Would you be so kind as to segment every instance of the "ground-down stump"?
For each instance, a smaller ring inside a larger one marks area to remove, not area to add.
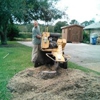
[[[68,68],[69,69],[64,69],[60,68],[58,73],[57,73],[53,70],[45,66],[42,66],[38,68],[30,68],[25,70],[18,73],[13,77],[12,78],[9,82],[7,86],[10,91],[12,94],[12,100],[100,100],[100,76],[97,76],[93,74],[92,75],[90,74],[85,73],[82,71],[76,69],[72,69]]]

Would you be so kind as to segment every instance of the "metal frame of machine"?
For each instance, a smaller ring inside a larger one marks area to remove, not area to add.
[[[56,62],[56,65],[57,69],[60,65],[61,66],[66,69],[67,67],[67,60],[71,57],[69,56],[64,55],[64,51],[63,51],[66,44],[66,39],[62,39],[58,37],[60,37],[60,35],[55,33],[56,34],[51,34],[48,32],[44,32],[42,33],[41,46],[41,50],[45,52],[47,53],[45,53],[47,57],[48,57],[52,60],[53,60],[55,64]],[[57,37],[56,44],[56,46],[51,48],[50,49],[51,42],[53,46],[55,43],[52,43],[52,36],[55,37]]]

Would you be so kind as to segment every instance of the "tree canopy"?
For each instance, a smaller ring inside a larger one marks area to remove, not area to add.
[[[89,25],[95,22],[94,20],[89,20],[91,21],[85,21],[81,23],[82,27],[83,25],[84,27]]]
[[[7,44],[7,40],[6,35],[7,37],[7,31],[6,33],[8,25],[9,24],[14,24],[12,23],[17,21],[20,22],[29,22],[33,20],[37,20],[39,19],[43,20],[47,22],[52,20],[53,19],[61,18],[63,13],[64,12],[62,12],[54,7],[54,6],[58,0],[0,0],[0,20],[1,18],[0,25],[0,32],[1,40],[1,44]]]
[[[63,13],[54,7],[55,3],[60,0],[27,0],[26,4],[26,8],[25,12],[26,10],[24,17],[25,15],[25,21],[27,21],[35,19],[37,19],[35,20],[39,19],[43,20],[47,22],[52,20],[53,19],[61,18],[61,17]]]
[[[80,23],[76,20],[74,19],[70,21],[71,26],[73,24],[78,24]]]
[[[17,21],[21,22],[21,20],[23,17],[24,9],[25,7],[23,5],[23,0],[0,0],[0,32],[1,40],[1,44],[7,44],[7,29],[9,24],[13,24],[13,20],[14,22],[17,18]]]
[[[69,24],[65,21],[60,21],[56,23],[54,28],[54,32],[55,32],[61,33],[62,29],[61,31],[61,27],[66,26]]]

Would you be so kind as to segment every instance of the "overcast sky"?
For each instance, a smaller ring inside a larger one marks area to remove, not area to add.
[[[97,22],[98,21],[100,21],[100,0],[61,0],[57,3],[56,7],[60,9],[60,10],[64,10],[66,6],[67,7],[68,7],[66,11],[66,15],[67,13],[68,15],[70,19],[70,20],[75,19],[79,22],[82,23],[82,22],[87,20],[88,21],[92,19],[93,19]]]

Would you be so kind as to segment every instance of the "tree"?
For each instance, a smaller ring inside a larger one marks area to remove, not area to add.
[[[24,9],[23,11],[24,7],[23,4],[23,0],[0,0],[0,20],[1,18],[0,23],[0,32],[1,40],[1,44],[5,44],[3,45],[7,44],[7,31],[9,24],[12,24],[16,17],[16,21],[17,19],[20,23],[21,21],[21,20],[23,17],[23,13]]]
[[[59,0],[0,0],[0,19],[3,19],[0,22],[0,32],[1,40],[1,44],[7,44],[7,31],[8,25],[12,23],[17,21],[20,22],[27,22],[25,23],[32,21],[32,20],[36,20],[40,19],[45,21],[47,22],[52,20],[53,19],[61,18],[63,14],[63,13],[55,8],[54,7],[55,3]]]
[[[95,21],[94,20],[90,20],[89,23],[89,25],[94,23]]]
[[[25,12],[26,10],[25,17],[25,21],[30,20],[37,19],[35,20],[39,19],[43,20],[47,22],[52,20],[53,19],[61,18],[61,15],[64,13],[60,11],[54,7],[55,3],[59,0],[28,0],[26,3],[26,8]]]
[[[89,42],[89,34],[87,34],[84,30],[83,33],[83,42],[85,43]]]
[[[69,24],[65,21],[62,22],[60,21],[56,23],[54,28],[54,32],[55,32],[61,33],[62,29],[61,31],[61,27],[66,26]]]
[[[84,27],[89,25],[89,22],[87,21],[85,21],[81,23],[82,27],[83,25]]]
[[[72,25],[73,24],[78,24],[80,23],[76,20],[75,19],[71,20],[70,24]]]
[[[10,41],[14,40],[14,38],[19,36],[19,30],[17,26],[11,24],[11,25],[8,26],[7,33],[7,37]]]
[[[82,27],[83,25],[84,27],[89,25],[95,22],[94,20],[89,20],[91,21],[85,21],[81,23]]]

